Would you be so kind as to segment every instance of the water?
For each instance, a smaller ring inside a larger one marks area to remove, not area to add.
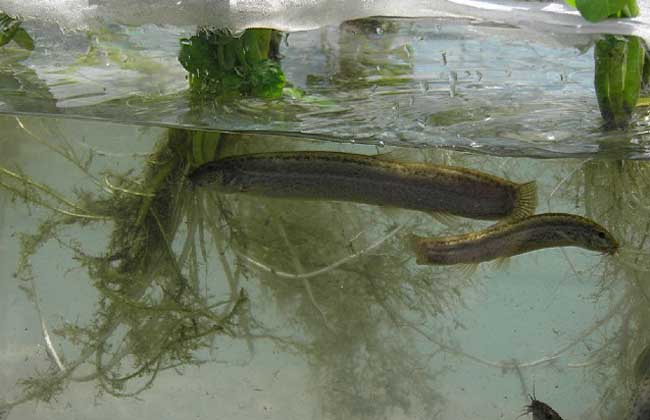
[[[91,39],[82,33],[61,33],[56,26],[27,27],[40,36],[35,52],[26,57],[23,49],[8,49],[0,60],[5,75],[0,82],[0,113],[41,113],[146,125],[276,133],[294,136],[308,136],[337,141],[424,147],[442,146],[496,155],[544,157],[590,156],[594,154],[611,157],[646,158],[649,136],[647,108],[640,109],[628,131],[604,131],[593,87],[593,43],[598,35],[543,33],[500,24],[463,19],[390,20],[370,22],[367,26],[351,23],[337,27],[292,33],[281,43],[281,66],[291,91],[271,102],[252,98],[217,103],[209,97],[194,98],[188,91],[186,72],[177,59],[180,38],[191,36],[190,30],[150,27],[129,28],[113,25]]]
[[[628,130],[604,131],[594,92],[591,35],[555,45],[514,27],[463,20],[396,20],[349,23],[338,28],[292,33],[281,45],[281,67],[291,88],[278,100],[242,99],[194,102],[177,59],[179,30],[116,27],[93,42],[78,34],[57,35],[44,26],[32,56],[11,47],[2,54],[0,197],[0,419],[126,418],[319,419],[436,419],[517,418],[532,392],[567,419],[623,417],[635,388],[632,365],[648,341],[647,248],[650,164],[646,161],[647,111],[638,109]],[[184,181],[189,165],[204,162],[207,156],[288,150],[324,150],[369,154],[393,150],[398,145],[407,159],[473,168],[520,182],[538,180],[540,213],[551,211],[584,215],[607,227],[623,246],[613,258],[576,248],[555,248],[517,256],[504,268],[485,262],[472,274],[456,267],[417,266],[407,244],[409,232],[432,236],[477,230],[490,224],[460,219],[447,225],[422,213],[350,203],[274,199],[188,188]],[[136,55],[148,65],[125,68]],[[47,48],[65,41],[66,49]]]

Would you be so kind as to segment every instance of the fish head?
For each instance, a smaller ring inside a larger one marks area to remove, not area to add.
[[[612,255],[618,251],[619,247],[619,242],[603,227],[595,225],[586,236],[587,248],[592,250],[601,252],[605,254]]]

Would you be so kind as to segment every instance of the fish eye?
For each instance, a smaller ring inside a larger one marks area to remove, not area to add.
[[[604,239],[606,235],[605,234],[604,232],[599,232],[598,234],[599,238]]]

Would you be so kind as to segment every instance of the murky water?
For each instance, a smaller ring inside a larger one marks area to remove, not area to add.
[[[637,109],[627,130],[604,130],[593,88],[593,56],[590,37],[557,44],[527,37],[523,29],[460,20],[370,20],[328,29],[290,34],[280,47],[280,64],[288,83],[280,98],[194,102],[178,60],[178,31],[117,29],[106,40],[66,34],[66,50],[39,49],[28,57],[16,49],[1,50],[0,175],[0,419],[128,418],[269,419],[436,419],[517,418],[533,393],[568,419],[622,419],[637,391],[635,360],[649,342],[648,223],[650,163],[646,157],[647,110]],[[514,257],[504,267],[488,261],[471,272],[461,267],[418,266],[408,244],[411,232],[431,237],[477,230],[491,223],[463,219],[443,220],[418,212],[346,202],[289,200],[190,188],[186,180],[188,170],[217,156],[263,152],[316,150],[371,154],[393,150],[400,145],[399,159],[473,168],[517,182],[538,181],[539,212],[564,212],[583,215],[606,227],[622,245],[613,257],[577,248],[551,248]],[[135,39],[144,51],[165,51],[143,67],[127,65],[135,56],[118,56],[118,45],[133,54]],[[38,40],[60,46],[53,33]]]

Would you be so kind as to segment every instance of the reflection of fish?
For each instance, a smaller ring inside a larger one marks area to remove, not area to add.
[[[519,184],[492,175],[469,169],[416,163],[403,163],[370,156],[344,153],[303,151],[305,152],[290,152],[266,153],[227,157],[202,165],[188,176],[193,185],[213,184],[223,193],[244,192],[274,197],[347,201],[404,208],[432,213],[442,213],[477,219],[494,220],[512,216],[521,217],[531,214],[535,209],[537,201],[535,182]]]
[[[525,411],[524,414],[532,414],[532,420],[563,420],[561,416],[552,408],[547,404],[541,401],[537,400],[534,395],[530,396],[531,403],[525,407]]]
[[[474,264],[495,259],[500,259],[548,247],[575,246],[591,250],[612,254],[618,249],[618,243],[606,229],[586,218],[570,214],[548,213],[496,224],[483,230],[460,235],[437,238],[424,238],[413,235],[412,246],[416,254],[418,264],[439,265]]]

